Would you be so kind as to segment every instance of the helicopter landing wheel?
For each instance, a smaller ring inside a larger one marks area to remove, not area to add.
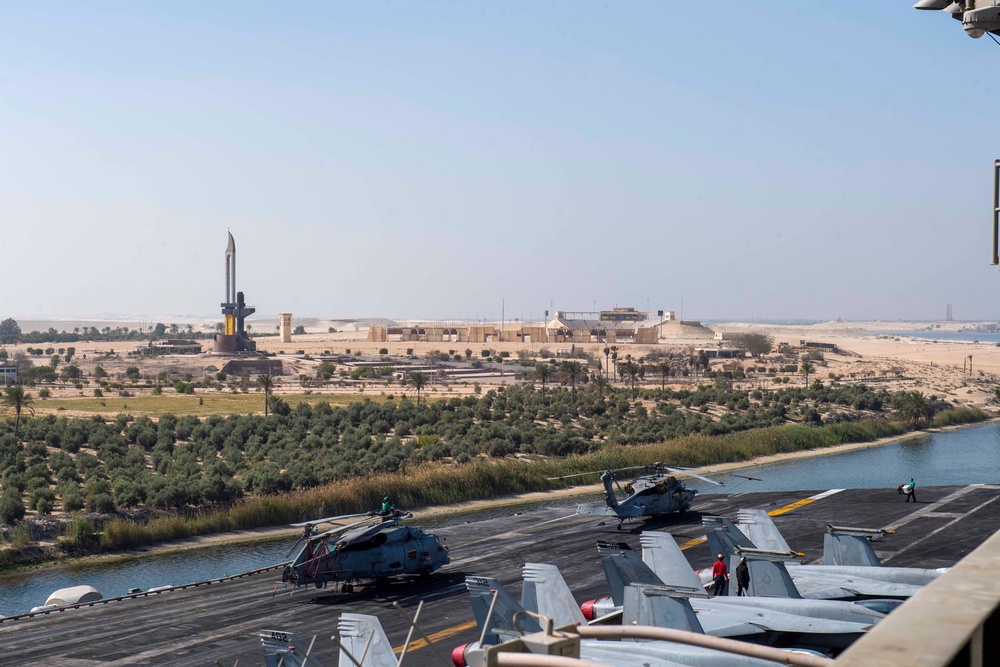
[[[354,588],[352,584],[346,582],[342,584],[341,591],[344,593],[353,593]]]
[[[617,530],[620,531],[622,530],[622,525],[621,523],[616,526]]]

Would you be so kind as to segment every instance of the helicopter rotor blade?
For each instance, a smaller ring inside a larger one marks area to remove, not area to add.
[[[381,521],[382,517],[378,516],[372,516],[356,522],[337,527],[315,535],[310,536],[310,540],[315,540],[329,537],[346,531],[352,528],[360,526],[366,523],[369,523],[376,519]]]
[[[289,526],[302,528],[308,525],[314,526],[325,523],[329,523],[337,520],[353,518],[370,515],[367,512],[365,513],[359,513],[334,516],[291,524]]]
[[[288,551],[285,557],[287,559],[291,557],[293,553],[297,551],[304,540],[306,536],[300,536]]]
[[[692,472],[692,469],[686,468],[679,468],[667,466],[662,466],[663,469],[671,472],[675,472],[686,476],[693,477],[712,484],[722,486],[726,485],[722,482],[716,481]]]
[[[545,478],[548,480],[557,480],[566,479],[584,476],[604,473],[604,469],[599,471],[593,471],[573,474],[561,476]]]

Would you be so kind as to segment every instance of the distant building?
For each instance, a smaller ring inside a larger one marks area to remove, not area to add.
[[[2,377],[5,384],[17,382],[18,374],[16,362],[8,361],[0,362],[0,377]]]
[[[238,358],[228,362],[223,366],[222,371],[230,376],[239,377],[247,375],[259,375],[264,374],[276,376],[283,375],[283,365],[281,360],[269,358]]]
[[[182,339],[168,339],[151,341],[144,345],[135,345],[136,353],[142,356],[153,356],[187,354],[201,354],[203,350],[201,343],[192,340]]]
[[[741,359],[746,356],[746,352],[744,348],[736,347],[727,347],[718,346],[714,347],[709,347],[695,348],[695,352],[698,354],[704,353],[709,358],[724,358]]]
[[[677,321],[672,311],[643,312],[630,307],[604,311],[556,311],[554,319],[544,324],[475,324],[459,326],[438,324],[402,326],[371,326],[368,331],[368,342],[455,342],[488,343],[508,342],[523,343],[540,343],[655,344],[662,338],[710,339],[714,333],[696,321]]]
[[[836,344],[830,343],[826,343],[802,340],[800,340],[800,347],[806,349],[817,349],[830,351],[834,353],[838,351]]]

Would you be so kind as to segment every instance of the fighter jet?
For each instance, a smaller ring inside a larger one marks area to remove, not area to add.
[[[681,606],[690,607],[697,616],[706,634],[739,639],[767,645],[794,645],[824,652],[843,650],[886,615],[847,602],[745,597],[718,597],[704,600],[705,591],[670,534],[646,532],[642,560],[625,544],[601,547],[602,561],[612,594],[608,597],[586,602],[581,606],[582,615],[589,620],[609,617],[623,606],[626,586],[633,584],[646,586],[674,597]],[[532,565],[526,566],[524,595],[535,595],[542,614],[548,615],[572,603],[572,597],[555,568]],[[648,564],[655,561],[665,576],[658,576]],[[531,603],[525,601],[525,608],[532,609]]]
[[[824,553],[822,565],[792,565],[792,567],[821,568],[824,573],[836,572],[843,575],[858,576],[894,583],[922,586],[931,582],[950,568],[929,569],[906,567],[887,567],[882,565],[871,544],[872,540],[894,533],[885,530],[834,526],[828,525],[824,540]],[[791,550],[769,515],[763,510],[744,509],[738,511],[737,526],[757,547],[779,551]]]
[[[632,667],[637,664],[652,667],[774,667],[777,662],[727,653],[716,650],[663,641],[631,641],[625,642],[584,639],[580,641],[580,658],[615,667]],[[524,610],[495,578],[469,576],[466,581],[483,645],[491,645],[519,637],[526,633],[539,632],[541,627],[535,618],[524,614]],[[625,602],[623,622],[645,625],[653,625],[649,621],[658,621],[661,627],[669,627],[668,618],[675,616],[675,611],[666,607],[671,599],[645,595],[640,586],[631,586]],[[456,667],[467,667],[470,657],[480,649],[480,641],[456,647],[451,657]],[[684,621],[682,629],[701,630],[693,613]]]
[[[781,585],[767,589],[757,588],[754,595],[836,600],[859,600],[869,598],[885,598],[906,599],[915,594],[923,584],[891,580],[898,568],[885,568],[885,572],[876,572],[884,568],[859,568],[852,566],[832,566],[800,565],[797,559],[803,556],[789,549],[783,539],[778,540],[771,536],[767,543],[776,549],[761,549],[729,519],[722,517],[703,517],[703,523],[711,552],[725,554],[734,568],[739,554],[767,558],[771,563],[771,568],[777,568],[777,560],[783,561],[780,569],[786,570],[790,578],[787,583],[775,580],[770,583]],[[710,572],[702,570],[698,573],[700,580],[707,585],[711,579]],[[888,610],[889,606],[879,603],[876,608]],[[917,578],[924,576],[917,572]]]
[[[398,661],[377,617],[368,615],[345,613],[340,616],[337,628],[340,642],[339,667],[397,667]],[[265,653],[265,667],[324,667],[320,661],[309,654],[311,645],[302,641],[293,633],[285,631],[262,630],[257,633]]]

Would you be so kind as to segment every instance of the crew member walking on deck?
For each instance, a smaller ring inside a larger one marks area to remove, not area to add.
[[[745,556],[742,556],[736,569],[736,573],[738,588],[737,596],[745,596],[749,586],[750,578],[748,565]]]
[[[913,478],[910,478],[909,482],[903,485],[903,490],[906,495],[906,498],[905,502],[909,502],[912,497],[913,502],[916,503],[915,490],[915,483]]]
[[[720,553],[717,557],[717,561],[713,564],[712,573],[714,582],[713,595],[716,596],[725,594],[727,584],[729,579],[728,570],[724,560],[724,556]]]

